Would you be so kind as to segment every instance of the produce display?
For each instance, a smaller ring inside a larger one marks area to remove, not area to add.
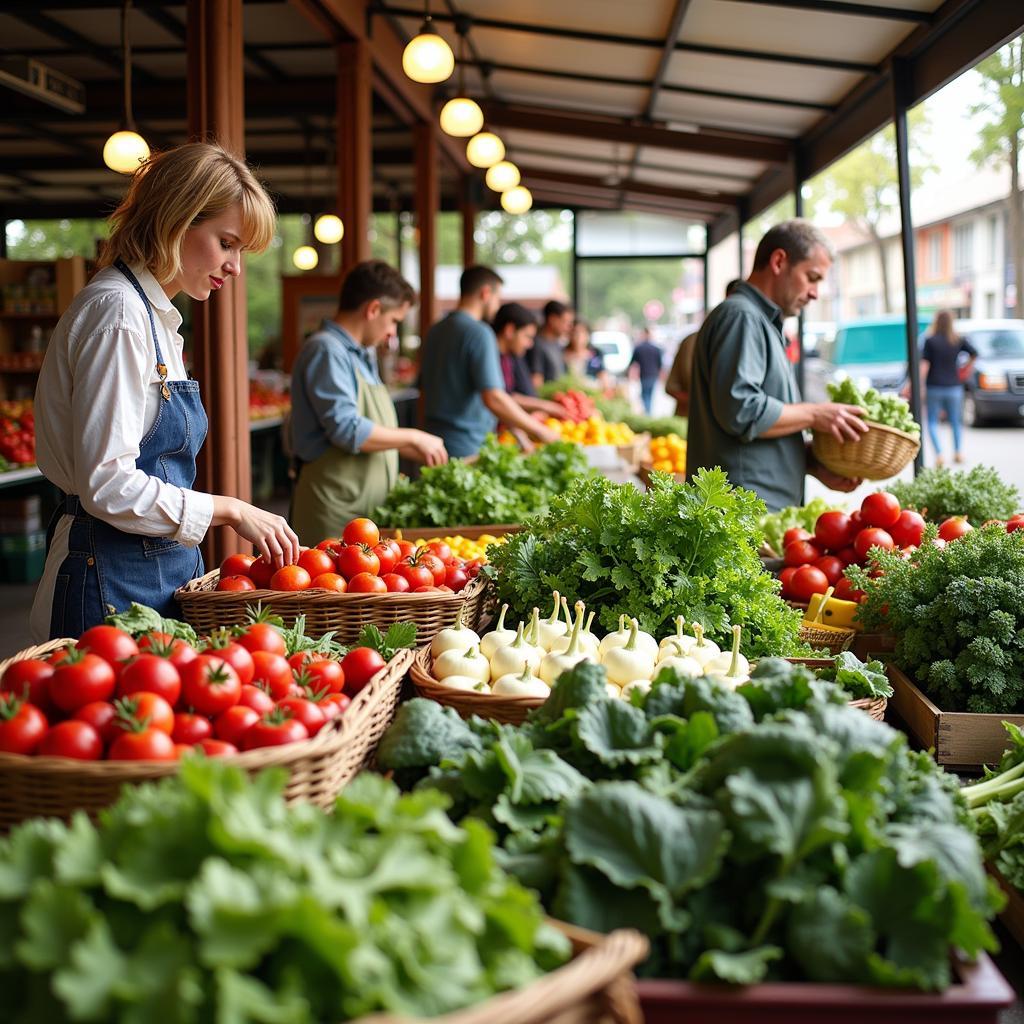
[[[583,422],[595,414],[596,408],[593,398],[582,391],[575,389],[569,389],[565,391],[556,391],[551,396],[551,400],[557,403],[564,410],[569,421],[575,423]]]
[[[1022,508],[1021,497],[1016,487],[1003,481],[992,467],[977,465],[966,471],[956,471],[941,467],[930,467],[922,470],[911,480],[893,482],[890,489],[903,507],[915,509],[930,522],[939,523],[952,516],[963,516],[977,526],[989,520],[1007,520]]]
[[[649,448],[650,457],[653,469],[670,473],[684,474],[686,470],[687,441],[679,435],[674,433],[670,433],[652,437]]]
[[[584,454],[573,444],[562,442],[540,447],[526,456],[490,435],[485,441],[475,462],[453,459],[443,466],[424,468],[415,482],[402,477],[390,493],[386,502],[375,511],[373,518],[383,526],[412,528],[416,527],[518,523],[545,510],[552,496],[566,490],[572,481],[591,472]]]
[[[366,626],[358,646],[346,651],[326,636],[315,642],[304,635],[302,622],[287,630],[267,615],[256,615],[247,626],[217,632],[199,641],[188,625],[161,618],[144,606],[134,605],[131,612],[85,631],[74,645],[43,659],[26,658],[12,663],[0,678],[0,752],[91,760],[175,760],[197,747],[211,757],[308,739],[341,713],[397,650],[415,644],[415,626],[395,624],[384,637],[374,626]]]
[[[250,379],[249,384],[249,412],[251,421],[280,417],[289,412],[291,407],[290,394],[286,388],[269,384],[258,380]]]
[[[322,1024],[375,1013],[433,1017],[531,981],[569,958],[568,942],[544,922],[536,897],[495,864],[492,836],[475,820],[457,828],[444,814],[449,801],[437,793],[401,796],[394,785],[369,774],[352,782],[329,814],[307,805],[289,806],[282,798],[284,772],[266,772],[253,783],[232,766],[189,757],[175,778],[128,789],[96,824],[80,813],[69,825],[53,820],[30,820],[0,841],[0,914],[6,938],[0,956],[5,1020],[106,1022],[277,1022],[281,1024]]]
[[[818,518],[823,512],[836,510],[836,505],[819,496],[803,506],[787,506],[776,512],[767,513],[760,518],[760,527],[764,535],[764,543],[774,556],[781,557],[785,545],[784,538],[787,531],[797,527],[812,534]]]
[[[635,434],[629,426],[621,422],[609,422],[599,415],[594,414],[579,422],[575,422],[549,417],[543,419],[544,424],[559,434],[563,440],[584,446],[605,445],[622,445],[634,440]]]
[[[634,413],[624,413],[620,418],[637,434],[648,433],[654,438],[674,434],[683,439],[687,438],[688,422],[685,417],[670,416],[662,417],[655,417]]]
[[[967,826],[956,783],[923,754],[912,754],[898,732],[845,705],[850,694],[780,659],[765,659],[738,690],[664,671],[648,693],[634,692],[629,702],[609,698],[605,667],[583,662],[558,678],[547,701],[519,727],[463,719],[434,702],[418,699],[404,704],[378,751],[378,764],[418,797],[440,791],[453,801],[449,812],[457,822],[482,821],[498,836],[504,864],[540,893],[544,906],[561,918],[603,932],[622,925],[638,927],[652,939],[653,954],[642,968],[643,974],[742,984],[781,978],[941,990],[950,984],[950,947],[974,955],[997,944],[988,923],[1000,901],[993,882],[986,878],[977,841]]]
[[[638,620],[641,630],[659,637],[673,631],[677,615],[702,624],[709,639],[730,645],[733,625],[741,625],[749,657],[798,654],[803,650],[797,639],[800,616],[779,598],[777,581],[764,570],[756,551],[761,543],[760,520],[766,507],[753,493],[730,485],[724,472],[718,468],[700,470],[691,482],[682,483],[655,471],[647,493],[597,477],[580,480],[552,500],[549,511],[492,552],[487,572],[496,582],[499,599],[508,604],[515,619],[528,619],[534,606],[545,607],[553,589],[596,610],[599,626],[606,632],[617,630],[619,615]]]
[[[414,543],[417,549],[434,546],[447,545],[455,558],[462,559],[467,562],[477,562],[482,565],[488,561],[487,548],[491,545],[499,545],[505,542],[506,535],[497,536],[488,533],[484,533],[475,538],[470,538],[457,535],[440,536],[424,539],[417,539]]]
[[[841,381],[827,384],[827,389],[830,401],[857,406],[865,410],[865,418],[867,422],[894,428],[915,436],[920,436],[920,426],[913,417],[908,403],[896,394],[882,394],[872,387],[862,391],[852,378],[848,377]]]
[[[0,401],[0,472],[36,464],[33,403],[31,399]]]

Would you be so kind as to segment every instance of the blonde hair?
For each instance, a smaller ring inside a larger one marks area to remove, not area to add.
[[[940,310],[936,312],[930,331],[933,336],[944,336],[949,343],[954,343],[960,340],[955,334],[953,317],[952,312],[948,310]]]
[[[242,212],[242,248],[259,254],[269,246],[274,234],[276,212],[272,200],[245,162],[214,143],[190,143],[152,156],[135,172],[122,203],[110,217],[111,235],[98,262],[105,267],[119,258],[128,263],[143,264],[163,285],[181,273],[181,243],[188,229],[240,203]]]

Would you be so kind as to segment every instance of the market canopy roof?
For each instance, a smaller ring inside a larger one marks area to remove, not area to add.
[[[466,90],[481,100],[489,125],[502,136],[539,204],[670,213],[709,223],[713,243],[886,123],[893,116],[893,75],[905,75],[907,98],[919,101],[1024,29],[1024,3],[1001,0],[873,0],[646,0],[639,4],[610,0],[522,0],[513,7],[499,0],[435,0],[432,16],[458,52],[456,25],[466,33]],[[358,34],[372,43],[374,65],[374,198],[377,209],[411,208],[415,178],[410,120],[417,112],[395,57],[420,24],[423,9],[413,0],[246,0],[244,5],[246,153],[278,194],[283,212],[334,205],[335,42]],[[0,14],[2,56],[35,59],[85,85],[85,111],[71,113],[8,89],[0,88],[0,212],[4,217],[106,215],[124,184],[101,164],[101,145],[122,119],[119,0],[7,0]],[[168,0],[136,0],[130,22],[135,116],[142,133],[159,148],[186,140],[186,5]],[[442,205],[455,206],[466,166],[453,139],[442,152]],[[433,96],[438,105],[454,87],[454,78]]]

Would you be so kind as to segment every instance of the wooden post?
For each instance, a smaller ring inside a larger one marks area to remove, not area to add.
[[[239,277],[205,302],[193,302],[192,343],[194,374],[199,381],[210,424],[209,433],[198,460],[196,488],[207,492],[234,496],[246,501],[251,500],[251,465],[248,396],[248,356],[245,264]],[[188,0],[186,11],[187,41],[188,121],[190,139],[200,141],[216,141],[237,156],[244,157],[244,77],[242,0]],[[217,565],[228,553],[250,550],[250,545],[227,528],[210,529],[202,549],[208,565]]]
[[[419,315],[420,335],[423,339],[436,318],[435,282],[437,251],[436,219],[440,201],[437,130],[433,122],[419,122],[414,127],[416,188],[415,193],[415,209],[419,240],[420,284]]]
[[[478,209],[472,191],[472,179],[464,177],[462,183],[462,199],[460,205],[460,209],[462,220],[462,267],[465,269],[475,264],[476,260],[475,228]]]
[[[337,80],[336,109],[336,145],[338,182],[337,199],[338,213],[344,224],[341,254],[341,270],[342,276],[358,263],[370,258],[371,252],[369,237],[370,219],[372,212],[372,107],[370,47],[364,40],[339,43],[336,48]]]

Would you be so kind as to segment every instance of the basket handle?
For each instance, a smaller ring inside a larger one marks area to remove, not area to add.
[[[829,586],[824,593],[811,623],[821,623],[826,606],[833,593],[835,588],[833,586]]]

